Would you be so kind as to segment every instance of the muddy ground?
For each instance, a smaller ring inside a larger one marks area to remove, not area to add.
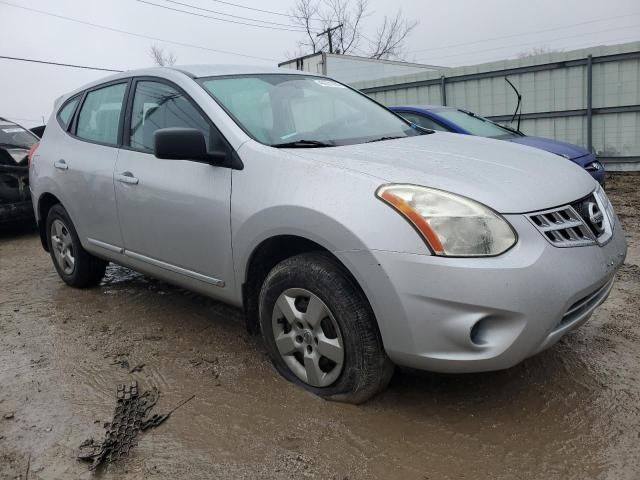
[[[459,479],[463,478],[544,479],[639,479],[640,469],[640,176],[610,177],[608,190],[628,235],[629,253],[610,298],[585,326],[567,336],[557,346],[509,370],[494,373],[452,376],[402,371],[396,374],[388,390],[362,407],[325,402],[286,382],[274,372],[258,339],[246,335],[240,311],[112,265],[102,286],[82,292],[63,285],[34,232],[11,231],[0,234],[0,478],[104,478],[108,479],[177,478]],[[144,389],[155,385],[163,392],[156,410],[162,413],[194,393],[196,398],[177,411],[166,423],[143,434],[128,458],[98,474],[89,473],[86,465],[76,460],[77,448],[87,437],[103,438],[103,424],[112,419],[115,384],[136,379]],[[140,372],[128,373],[138,364],[146,364]]]

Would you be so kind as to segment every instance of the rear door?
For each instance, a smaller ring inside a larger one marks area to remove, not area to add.
[[[203,131],[209,149],[219,150],[228,147],[215,127],[190,98],[177,85],[162,79],[144,77],[136,80],[132,86],[123,141],[123,147],[118,158],[115,173],[115,187],[119,218],[124,241],[125,254],[139,261],[218,287],[223,287],[233,279],[232,270],[230,218],[231,170],[195,161],[157,159],[152,152],[154,132],[161,128],[176,127],[195,128]]]
[[[71,216],[82,242],[88,245],[90,249],[117,251],[123,247],[117,216],[113,180],[113,174],[118,153],[118,148],[124,113],[124,101],[129,80],[121,80],[116,82],[95,87],[84,93],[78,112],[73,119],[69,134],[64,141],[57,142],[54,156],[48,156],[48,160],[53,161],[55,181],[69,200],[65,206]]]

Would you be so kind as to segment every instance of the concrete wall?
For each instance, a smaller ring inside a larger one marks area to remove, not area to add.
[[[516,96],[503,78],[507,75],[520,91],[523,97],[521,130],[527,134],[552,138],[593,148],[609,169],[640,169],[640,41],[625,44],[538,55],[524,58],[449,69],[443,72],[430,72],[356,83],[352,84],[385,105],[416,104],[444,104],[467,109],[501,122],[507,123],[516,106]],[[589,100],[589,69],[592,73],[591,106]],[[445,77],[443,98],[442,77],[444,72]],[[592,58],[591,68],[587,59],[590,54]]]

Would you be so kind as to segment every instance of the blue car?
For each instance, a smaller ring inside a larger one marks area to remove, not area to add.
[[[468,111],[452,107],[424,105],[418,106],[394,106],[389,108],[412,123],[428,129],[480,136],[514,142],[540,149],[559,155],[579,165],[589,173],[603,186],[605,181],[605,172],[602,165],[591,152],[580,146],[545,138],[528,136],[514,129],[500,125],[487,119]]]

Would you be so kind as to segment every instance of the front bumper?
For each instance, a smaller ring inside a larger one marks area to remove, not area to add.
[[[450,258],[381,251],[361,251],[341,252],[336,254],[354,274],[367,295],[376,316],[387,353],[396,364],[421,369],[444,372],[466,372],[496,370],[508,368],[554,344],[566,333],[586,321],[596,307],[606,299],[613,283],[613,276],[626,257],[626,244],[620,224],[616,218],[611,240],[606,245],[568,248],[553,247],[522,215],[506,215],[508,220],[519,233],[519,241],[509,252],[494,258]]]

